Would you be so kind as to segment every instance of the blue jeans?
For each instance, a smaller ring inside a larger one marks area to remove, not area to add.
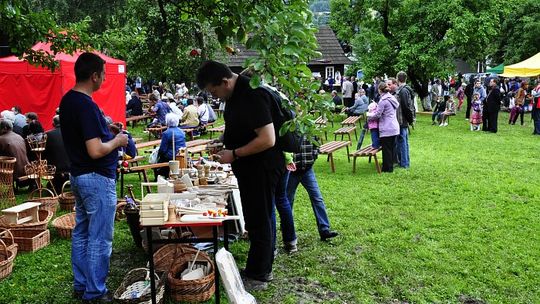
[[[76,198],[76,223],[72,235],[72,265],[74,277],[74,291],[84,291],[83,300],[90,300],[101,296],[108,292],[105,284],[109,269],[109,263],[112,250],[115,211],[117,198],[116,193],[115,180],[95,173],[90,173],[78,176],[70,176],[71,186]]]
[[[278,183],[276,187],[275,198],[275,206],[278,212],[280,219],[280,224],[283,242],[285,243],[289,243],[297,239],[296,238],[292,207],[287,196],[286,189],[289,175],[287,170],[283,175]],[[274,244],[276,239],[276,223],[275,210],[273,210],[272,215],[273,220],[273,224]],[[274,246],[275,249],[275,243]]]
[[[379,129],[377,128],[373,129],[370,129],[370,134],[372,143],[372,147],[376,149],[380,148],[381,147],[379,133]]]
[[[319,233],[330,230],[330,226],[324,202],[312,167],[304,172],[297,171],[288,173],[289,176],[287,186],[287,195],[292,209],[297,188],[300,182],[308,193],[314,213]]]
[[[409,150],[408,137],[408,128],[400,128],[400,133],[397,138],[397,150],[399,162],[399,166],[405,168],[409,168],[410,166]]]

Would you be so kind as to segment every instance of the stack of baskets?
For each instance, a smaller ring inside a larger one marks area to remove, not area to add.
[[[12,272],[13,268],[13,263],[17,254],[18,246],[14,241],[13,237],[9,231],[10,230],[5,230],[0,233],[0,236],[6,234],[11,237],[10,241],[12,242],[8,245],[0,238],[0,280],[5,278],[9,276]]]
[[[57,230],[58,233],[61,238],[70,239],[71,239],[73,229],[75,226],[75,222],[76,214],[77,213],[73,212],[61,216],[56,218],[52,223],[53,227]]]
[[[60,209],[62,210],[69,211],[73,211],[73,209],[75,205],[75,197],[72,191],[66,191],[66,186],[70,185],[70,181],[66,181],[63,185],[61,191],[61,193],[58,198],[60,205]]]
[[[17,224],[10,223],[5,216],[0,217],[0,228],[10,229],[9,236],[4,232],[0,232],[0,238],[5,242],[10,239],[14,239],[14,243],[18,244],[18,249],[21,251],[34,252],[46,246],[50,243],[50,231],[46,228],[53,215],[52,211],[40,209],[38,212],[38,221],[29,223]]]

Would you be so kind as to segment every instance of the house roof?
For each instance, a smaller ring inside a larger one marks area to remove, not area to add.
[[[321,65],[344,64],[352,64],[351,60],[345,56],[344,52],[331,28],[327,26],[320,26],[319,30],[316,34],[317,41],[319,46],[317,50],[322,53],[322,57],[310,61],[308,65]],[[238,44],[236,46],[237,51],[236,55],[229,56],[229,67],[241,67],[246,59],[257,56],[257,52],[253,50],[247,50],[244,45]]]

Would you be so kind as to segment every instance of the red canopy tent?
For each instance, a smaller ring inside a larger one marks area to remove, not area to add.
[[[36,67],[23,60],[19,59],[15,56],[0,58],[0,111],[11,108],[16,105],[20,106],[22,113],[31,112],[36,112],[43,127],[47,130],[52,128],[52,119],[63,95],[75,85],[74,64],[81,52],[71,55],[60,53],[54,58],[60,63],[59,67],[53,72],[45,68]],[[96,51],[99,56],[106,61],[105,70],[106,77],[100,89],[93,94],[93,99],[106,115],[111,116],[113,120],[125,123],[125,99],[126,65],[124,61],[115,59],[104,55]],[[43,50],[50,53],[50,45],[40,42],[33,47],[34,50]]]

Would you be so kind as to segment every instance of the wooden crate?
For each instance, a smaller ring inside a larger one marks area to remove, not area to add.
[[[30,252],[34,252],[46,246],[50,243],[50,232],[48,229],[44,230],[34,229],[11,229],[11,234],[12,232],[14,238],[14,242],[18,244],[19,251]]]

